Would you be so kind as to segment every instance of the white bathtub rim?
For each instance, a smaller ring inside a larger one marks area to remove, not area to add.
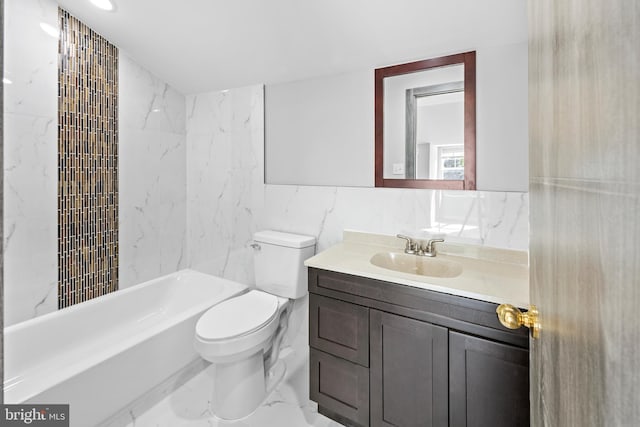
[[[108,301],[116,297],[151,286],[160,281],[173,277],[179,280],[181,277],[192,274],[211,276],[191,269],[182,269],[182,270],[152,279],[130,287],[120,290],[77,304],[51,312],[17,323],[8,326],[4,328],[5,335],[14,331],[18,331],[25,328],[45,322],[50,318],[54,316],[59,315],[62,310],[65,313],[71,313],[78,310],[84,309],[92,305]],[[227,279],[216,277],[217,279],[232,282]]]
[[[6,403],[18,403],[26,401],[78,374],[93,367],[106,360],[154,336],[159,332],[169,328],[201,312],[214,305],[248,290],[247,286],[221,278],[215,277],[231,286],[228,293],[221,298],[221,294],[217,294],[213,297],[202,300],[197,304],[179,314],[163,320],[152,326],[121,340],[117,343],[90,356],[84,356],[82,360],[69,365],[52,363],[57,359],[53,359],[49,363],[38,365],[29,370],[10,378],[5,378],[4,385],[4,398]],[[184,269],[172,274],[163,276],[120,291],[116,292],[64,309],[66,313],[93,305],[103,302],[108,298],[113,298],[137,290],[143,287],[152,286],[158,281],[174,276],[179,277],[191,273],[204,274],[190,269]],[[44,322],[51,316],[60,313],[57,311],[7,327],[5,331],[15,331]],[[61,366],[64,368],[51,372],[51,366]],[[38,387],[33,386],[33,382],[37,382]]]

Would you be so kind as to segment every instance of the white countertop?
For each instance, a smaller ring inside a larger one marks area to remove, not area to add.
[[[394,271],[371,264],[370,259],[374,254],[382,252],[392,252],[403,253],[404,241],[394,237],[349,231],[344,231],[344,241],[304,261],[306,266],[375,279],[496,303],[507,303],[523,308],[529,308],[529,273],[527,252],[458,244],[437,243],[438,251],[436,259],[458,262],[463,265],[463,271],[459,276],[451,278],[432,277]]]

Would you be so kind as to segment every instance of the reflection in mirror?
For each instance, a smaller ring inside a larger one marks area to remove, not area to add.
[[[461,54],[383,68],[376,70],[376,186],[397,187],[461,189],[475,189],[475,52]]]
[[[406,89],[406,144],[405,148],[406,168],[405,178],[416,179],[437,179],[464,180],[464,85],[462,81],[445,84]]]

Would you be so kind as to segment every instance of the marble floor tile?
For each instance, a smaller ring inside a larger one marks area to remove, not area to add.
[[[211,366],[207,364],[195,375],[191,372],[186,372],[185,377],[192,376],[185,381],[177,379],[176,383],[180,385],[155,404],[148,406],[140,413],[133,409],[103,425],[111,427],[121,426],[132,427],[220,427],[224,426],[245,427],[338,427],[342,425],[325,417],[317,412],[317,404],[308,400],[308,357],[302,358],[294,352],[289,353],[283,350],[285,356],[281,358],[288,367],[283,379],[260,407],[252,414],[241,420],[231,422],[217,419],[210,410],[210,398],[212,390]]]

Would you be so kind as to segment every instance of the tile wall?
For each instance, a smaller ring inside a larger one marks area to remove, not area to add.
[[[188,266],[193,269],[247,283],[253,283],[253,272],[250,261],[252,253],[248,246],[256,225],[256,218],[262,205],[263,155],[263,86],[253,86],[226,91],[187,96],[187,228]]]
[[[5,76],[12,82],[5,85],[4,121],[5,125],[4,194],[5,211],[4,238],[5,274],[5,321],[7,326],[56,310],[58,305],[57,174],[57,128],[58,38],[43,31],[41,24],[47,24],[54,28],[58,26],[57,3],[52,0],[6,0],[5,5],[6,16],[4,37],[5,49]],[[186,262],[185,241],[186,218],[185,104],[184,96],[130,59],[121,49],[119,55],[119,141],[118,166],[119,182],[119,289],[184,268]]]
[[[9,82],[4,84],[4,243],[4,319],[7,326],[57,309],[57,253],[58,249],[57,232],[57,116],[58,100],[57,81],[58,39],[44,32],[39,25],[46,24],[56,29],[58,25],[57,3],[50,1],[25,0],[6,0],[5,8],[4,49],[4,76]]]
[[[119,240],[120,254],[119,285],[121,289],[182,269],[186,263],[186,193],[186,172],[185,99],[183,95],[139,65],[121,50],[120,55],[120,82],[119,159],[120,233]]]
[[[97,33],[63,9],[58,9],[59,20],[58,97],[58,308],[63,308],[118,290],[118,49]]]

